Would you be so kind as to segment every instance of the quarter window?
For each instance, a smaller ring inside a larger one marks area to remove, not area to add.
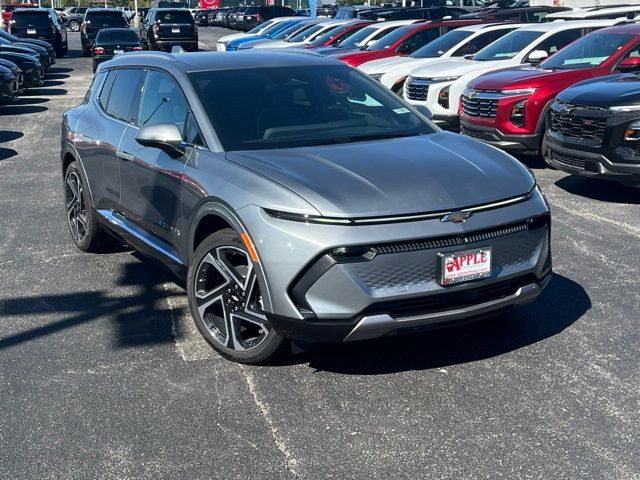
[[[105,81],[99,96],[98,100],[103,110],[106,112],[109,98],[117,72],[114,70],[108,71],[108,75]]]
[[[117,72],[110,94],[106,110],[107,114],[117,119],[130,123],[135,123],[135,116],[141,85],[144,79],[144,71],[137,69],[120,69]]]
[[[186,101],[179,87],[173,78],[163,73],[155,71],[149,71],[143,91],[138,120],[140,126],[168,123],[175,124],[184,135],[186,115],[188,109]]]

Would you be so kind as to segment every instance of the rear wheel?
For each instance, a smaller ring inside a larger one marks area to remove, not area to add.
[[[69,22],[69,29],[73,32],[78,32],[80,29],[80,23],[76,21],[73,21]]]
[[[76,161],[69,163],[65,175],[65,202],[67,221],[73,241],[81,251],[98,253],[108,251],[114,241],[98,224],[89,193],[85,187],[86,183]]]
[[[193,261],[189,268],[187,282],[187,291],[191,313],[200,332],[212,347],[223,356],[238,363],[256,364],[265,362],[274,358],[284,350],[286,343],[271,327],[264,312],[264,297],[259,285],[257,273],[246,249],[239,235],[230,229],[225,229],[206,238],[195,251]]]

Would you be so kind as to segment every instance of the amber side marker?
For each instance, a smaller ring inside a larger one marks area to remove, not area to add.
[[[242,240],[245,245],[252,260],[257,263],[259,262],[259,258],[258,257],[257,252],[250,238],[247,233],[244,231],[240,234]]]

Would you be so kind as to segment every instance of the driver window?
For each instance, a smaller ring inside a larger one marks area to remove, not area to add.
[[[163,123],[168,123],[175,124],[184,136],[185,132],[185,124],[188,107],[185,99],[179,87],[173,78],[166,74],[156,71],[149,71],[145,82],[138,117],[138,122],[139,126],[153,125]]]

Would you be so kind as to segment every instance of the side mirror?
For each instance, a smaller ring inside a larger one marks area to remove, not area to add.
[[[617,69],[621,72],[630,72],[640,70],[640,57],[626,57],[618,64]]]
[[[146,147],[161,149],[174,159],[184,155],[185,152],[182,146],[182,134],[176,125],[168,123],[163,123],[140,127],[135,140],[140,144]]]
[[[431,120],[433,115],[429,108],[423,105],[413,105],[414,108],[422,115],[428,119]]]
[[[536,65],[540,63],[544,60],[549,56],[547,52],[543,50],[534,50],[529,56],[527,61],[533,65]]]
[[[397,50],[398,53],[405,54],[411,53],[411,51],[412,49],[410,44],[405,43],[405,44],[400,45]]]

